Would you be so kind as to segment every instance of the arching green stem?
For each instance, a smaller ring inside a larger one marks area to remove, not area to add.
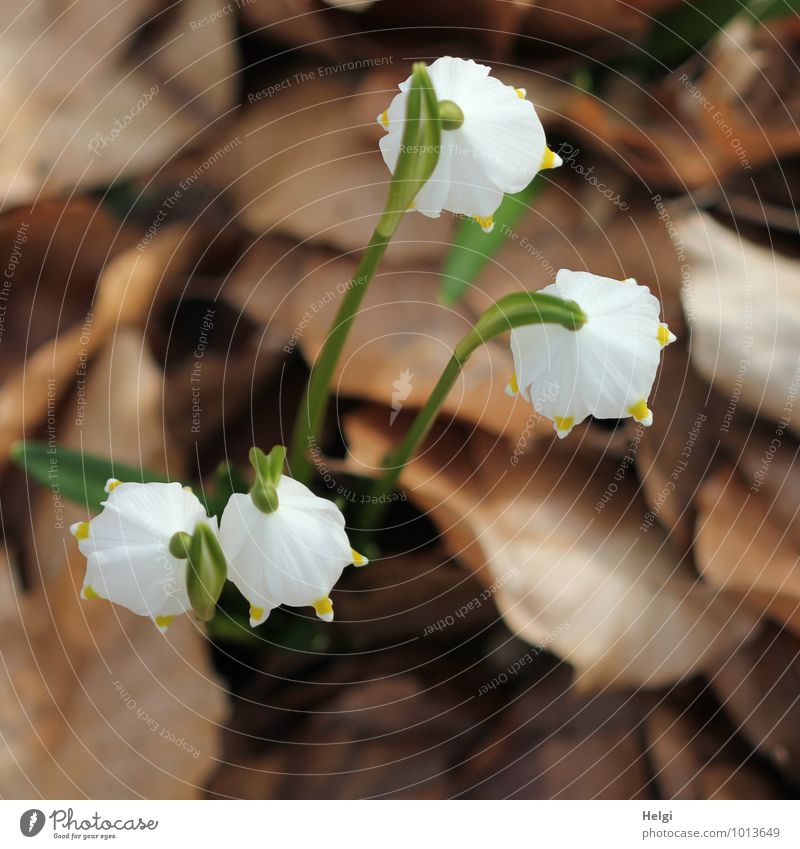
[[[435,420],[446,398],[472,353],[481,345],[511,328],[533,324],[556,323],[570,330],[578,330],[587,319],[576,303],[545,294],[524,292],[513,294],[499,300],[482,315],[473,328],[458,344],[430,396],[415,418],[400,444],[384,458],[384,473],[374,481],[357,523],[361,531],[374,530],[383,515],[388,495],[395,490],[403,470],[424,440]]]

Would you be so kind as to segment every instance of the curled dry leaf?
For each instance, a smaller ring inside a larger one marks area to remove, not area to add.
[[[768,757],[780,772],[796,784],[800,777],[800,642],[788,632],[766,627],[756,640],[736,651],[727,663],[722,664],[711,679],[712,689],[721,703],[728,718],[734,726],[759,752]]]
[[[692,330],[691,358],[696,368],[724,397],[727,405],[722,422],[729,427],[734,420],[738,403],[757,415],[768,417],[799,434],[800,426],[794,403],[800,391],[800,362],[796,343],[800,332],[800,293],[796,285],[799,263],[748,241],[704,214],[689,219],[680,226],[680,233],[688,252],[691,271],[682,292],[683,306]]]
[[[85,562],[70,542],[69,567],[45,587],[18,599],[18,606],[2,615],[3,665],[0,675],[0,724],[3,742],[0,752],[0,792],[4,797],[79,798],[196,798],[217,754],[217,726],[224,718],[225,695],[209,664],[203,639],[188,617],[176,622],[165,637],[150,621],[101,601],[87,602],[79,600]]]
[[[647,753],[663,799],[763,799],[780,798],[780,790],[775,780],[763,766],[751,758],[745,759],[746,752],[736,751],[737,747],[730,745],[729,727],[713,722],[700,723],[689,707],[678,711],[677,706],[661,703],[648,714],[644,723],[644,731],[648,745]]]
[[[800,41],[800,29],[795,16],[789,15],[758,26],[744,15],[736,17],[713,39],[707,50],[708,60],[696,58],[664,80],[664,96],[673,100],[676,116],[689,132],[709,171],[707,183],[716,185],[727,177],[742,170],[748,178],[752,169],[798,153],[800,145],[797,121],[800,116],[800,96],[796,84],[796,65],[792,57]],[[693,65],[702,68],[695,76]]]
[[[428,512],[440,529],[446,548],[496,589],[494,597],[508,627],[532,644],[543,645],[575,666],[578,687],[662,686],[717,664],[752,634],[754,620],[721,594],[703,584],[674,558],[657,524],[648,525],[635,485],[627,475],[617,482],[619,467],[601,460],[593,464],[552,443],[535,445],[526,457],[518,457],[504,444],[477,432],[467,441],[453,431],[436,439],[407,470],[403,478],[409,497]],[[353,468],[371,470],[387,446],[379,413],[350,419],[347,424]]]
[[[723,436],[723,442],[736,466],[741,482],[750,492],[758,495],[757,502],[759,511],[768,510],[771,519],[788,531],[787,537],[800,546],[800,467],[797,462],[800,451],[800,441],[787,434],[780,424],[774,425],[762,419],[733,425]]]
[[[576,92],[566,103],[558,124],[588,147],[614,155],[619,166],[655,188],[684,192],[705,187],[716,189],[729,178],[775,162],[777,157],[789,157],[800,151],[800,134],[797,130],[800,102],[796,88],[796,68],[793,59],[798,39],[797,22],[790,16],[767,27],[741,20],[719,33],[707,58],[692,60],[653,86],[633,77],[614,76],[612,87],[597,93]],[[626,103],[623,111],[610,104]]]
[[[78,187],[103,187],[124,175],[158,167],[222,116],[233,104],[235,89],[234,33],[232,15],[221,16],[208,26],[196,24],[220,8],[217,0],[191,0],[159,15],[152,15],[162,3],[125,4],[121,13],[96,0],[84,0],[59,10],[43,0],[35,0],[16,16],[4,33],[0,54],[5,83],[0,94],[0,103],[9,119],[0,148],[0,187],[6,208],[37,197],[71,193]],[[150,37],[146,43],[136,37],[146,23]]]
[[[99,281],[95,304],[80,320],[30,354],[23,366],[8,378],[0,390],[0,468],[7,464],[10,447],[16,440],[34,433],[50,410],[55,408],[64,394],[74,387],[79,374],[111,335],[124,326],[145,327],[154,302],[167,291],[167,281],[181,281],[180,270],[187,271],[192,252],[187,249],[198,237],[188,236],[182,226],[174,226],[163,229],[142,253],[134,247],[116,256],[106,267]]]
[[[696,509],[694,501],[698,488],[711,468],[718,453],[723,406],[719,397],[698,377],[689,363],[688,348],[682,341],[670,346],[663,358],[651,406],[657,413],[650,428],[636,425],[632,428],[630,456],[636,459],[635,464],[651,514],[667,529],[670,539],[679,555],[689,552],[694,541]]]
[[[3,258],[3,310],[0,316],[0,376],[4,379],[14,372],[25,356],[75,322],[82,321],[93,297],[98,278],[105,264],[134,241],[130,232],[120,226],[99,201],[89,198],[77,198],[67,201],[41,201],[29,208],[20,208],[0,216],[0,254]]]
[[[698,566],[708,581],[721,589],[740,595],[747,606],[757,612],[765,612],[800,635],[800,537],[797,517],[788,525],[767,492],[762,493],[756,479],[748,486],[730,465],[726,464],[703,482],[698,492],[698,512],[695,553]]]

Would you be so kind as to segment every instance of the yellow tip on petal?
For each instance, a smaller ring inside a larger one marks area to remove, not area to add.
[[[628,408],[628,413],[638,422],[648,427],[653,421],[652,413],[647,406],[646,400],[643,399]]]
[[[114,478],[110,478],[106,483],[104,489],[107,494],[110,494],[116,487],[120,485],[121,481]]]
[[[473,216],[473,220],[478,223],[481,228],[484,232],[488,233],[492,231],[494,227],[494,220],[492,215],[484,217],[478,216]]]
[[[251,628],[261,624],[267,619],[267,613],[264,608],[253,605],[252,604],[249,609],[250,624]]]
[[[328,622],[332,621],[334,617],[333,612],[333,607],[331,599],[327,597],[314,601],[313,606],[318,617],[322,620]]]
[[[550,149],[546,147],[540,166],[540,170],[550,169],[559,167],[564,163],[561,157]]]
[[[556,416],[553,420],[556,431],[559,438],[563,438],[567,436],[574,426],[574,417],[570,416],[562,417]]]
[[[385,130],[389,130],[389,125],[388,110],[384,110],[378,117],[378,122]]]
[[[163,615],[154,617],[154,621],[159,630],[164,634],[175,618],[175,615]]]
[[[369,562],[368,558],[351,548],[351,552],[352,562],[355,567],[361,567],[366,566]]]
[[[84,599],[91,600],[101,599],[101,596],[89,585],[85,585],[82,590],[81,594]]]
[[[527,92],[525,88],[517,88],[516,87],[515,92],[520,99],[525,99],[527,95]]]
[[[516,374],[512,372],[512,375],[508,383],[505,388],[505,393],[510,397],[514,397],[519,394],[519,388]]]
[[[89,534],[89,521],[76,522],[70,526],[70,531],[77,541],[87,539]]]
[[[665,323],[661,323],[658,328],[657,333],[657,339],[662,348],[675,341],[677,337],[669,329]]]

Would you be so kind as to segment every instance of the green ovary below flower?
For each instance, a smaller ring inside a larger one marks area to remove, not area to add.
[[[575,331],[553,324],[541,324],[518,327],[510,333],[515,372],[507,390],[512,395],[521,394],[542,415],[552,420],[558,436],[564,438],[573,427],[591,415],[600,418],[632,418],[648,427],[652,422],[652,414],[647,405],[659,364],[661,350],[677,338],[660,319],[660,304],[647,288],[631,278],[621,281],[587,273],[561,269],[555,281],[541,292],[576,302],[586,316],[585,324]]]
[[[547,147],[543,127],[524,89],[515,89],[490,76],[490,68],[472,61],[447,56],[437,59],[427,70],[439,101],[443,130],[438,161],[432,175],[417,195],[414,208],[428,217],[439,217],[442,209],[472,217],[488,232],[493,226],[493,216],[505,194],[519,192],[529,184],[539,170],[560,166],[561,159]],[[394,173],[402,149],[406,105],[411,77],[399,85],[400,92],[377,120],[387,133],[380,141],[381,152],[388,167]]]
[[[91,521],[75,523],[70,529],[87,561],[87,569],[81,595],[86,599],[103,598],[127,608],[136,614],[150,617],[163,632],[176,616],[191,610],[186,578],[187,562],[170,553],[170,540],[177,533],[193,534],[200,523],[206,523],[215,535],[217,528],[217,518],[209,519],[199,499],[179,483],[123,483],[111,478],[106,485],[108,499],[102,503],[104,510]]]
[[[312,493],[306,486],[282,474],[276,482],[277,506],[266,511],[259,508],[251,494],[233,494],[224,511],[220,525],[220,543],[229,563],[228,577],[250,603],[250,625],[256,626],[262,623],[273,609],[282,604],[298,607],[312,605],[318,617],[326,621],[333,620],[333,607],[329,594],[347,565],[365,566],[368,560],[352,549],[346,535],[344,517],[335,504]]]

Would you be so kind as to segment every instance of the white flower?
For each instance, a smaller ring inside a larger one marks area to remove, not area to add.
[[[526,187],[540,169],[558,167],[562,160],[547,148],[543,127],[524,89],[515,89],[489,76],[490,68],[472,61],[446,56],[436,60],[428,69],[438,102],[451,101],[463,112],[463,123],[456,129],[443,129],[440,156],[433,174],[417,195],[414,207],[428,217],[439,217],[442,209],[472,217],[488,232],[493,226],[492,216],[502,201],[504,193],[515,193]],[[377,120],[388,132],[380,141],[381,153],[393,174],[401,151],[407,96],[411,81],[410,77],[399,85],[400,92]]]
[[[170,538],[177,532],[193,533],[199,522],[206,522],[216,533],[217,519],[208,519],[205,509],[196,496],[178,483],[122,483],[111,478],[105,487],[110,496],[103,503],[104,510],[89,522],[75,523],[70,530],[78,541],[80,551],[87,559],[87,569],[82,591],[84,599],[103,598],[130,609],[134,613],[151,618],[163,632],[175,617],[191,609],[186,586],[187,561],[175,558],[169,551]]]
[[[351,548],[346,534],[344,517],[335,504],[312,493],[306,486],[282,474],[277,485],[278,508],[267,514],[257,508],[249,494],[233,494],[224,511],[220,525],[220,542],[229,564],[228,576],[250,603],[250,625],[255,626],[262,623],[273,609],[282,604],[293,606],[313,606],[319,618],[330,622],[333,618],[333,608],[329,593],[347,565],[364,566],[368,560]]]
[[[507,390],[512,395],[520,393],[544,416],[551,419],[559,437],[565,437],[574,426],[590,415],[600,418],[622,418],[630,416],[645,426],[652,424],[652,414],[647,405],[659,362],[661,349],[676,339],[659,317],[660,304],[647,287],[639,285],[631,278],[621,281],[590,274],[561,269],[555,281],[541,292],[576,302],[588,319],[579,330],[571,330],[552,324],[525,325],[511,331],[511,345],[516,372]]]

